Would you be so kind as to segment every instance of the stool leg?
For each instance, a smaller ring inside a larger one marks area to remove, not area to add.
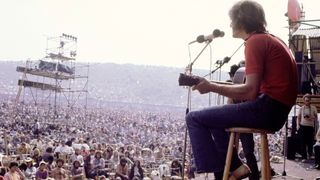
[[[269,155],[269,150],[268,143],[267,134],[261,134],[261,174],[261,179],[266,180],[270,180],[271,178],[270,166]]]
[[[232,156],[233,150],[233,146],[235,138],[235,132],[231,132],[230,137],[228,148],[225,164],[223,179],[224,180],[228,180],[229,176],[229,174],[231,163]]]
[[[239,150],[238,148],[239,148],[240,134],[241,133],[236,133],[235,136],[234,146],[238,154]]]

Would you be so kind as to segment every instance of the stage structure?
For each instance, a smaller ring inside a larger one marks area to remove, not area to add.
[[[289,2],[288,7],[289,31],[289,46],[295,57],[298,66],[299,94],[297,101],[298,105],[303,104],[302,96],[307,93],[312,94],[313,98],[312,97],[313,104],[317,106],[319,113],[320,111],[320,19],[306,20],[304,11],[299,5],[294,4],[298,2],[293,0]]]
[[[48,37],[47,40],[46,56],[44,58],[35,61],[27,60],[25,66],[17,66],[16,71],[22,74],[18,82],[19,89],[15,100],[16,104],[22,102],[26,103],[31,101],[36,107],[43,107],[40,109],[47,109],[45,114],[55,118],[62,116],[67,116],[75,108],[82,108],[87,109],[88,86],[89,64],[82,64],[76,63],[77,49],[77,37],[63,33],[61,36],[55,37]],[[23,99],[21,101],[21,95],[23,95]]]

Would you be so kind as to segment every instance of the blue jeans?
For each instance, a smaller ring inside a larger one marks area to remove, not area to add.
[[[274,131],[279,131],[286,121],[291,108],[271,98],[268,95],[262,94],[254,100],[236,104],[231,104],[206,108],[201,110],[189,112],[186,117],[186,122],[188,129],[197,171],[200,172],[222,172],[224,168],[226,154],[228,146],[229,136],[224,128],[239,127],[257,128]],[[230,169],[232,171],[239,167],[242,164],[237,154],[238,153],[233,153],[232,161]]]

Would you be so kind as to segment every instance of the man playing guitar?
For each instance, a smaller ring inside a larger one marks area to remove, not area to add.
[[[264,11],[261,5],[255,2],[246,0],[237,2],[231,9],[229,13],[234,38],[242,38],[245,42],[245,68],[246,80],[244,84],[230,85],[223,85],[211,82],[202,77],[197,77],[198,83],[192,88],[203,94],[210,92],[214,92],[233,99],[245,100],[247,101],[236,104],[230,104],[222,106],[217,106],[189,112],[186,117],[186,121],[191,142],[197,172],[201,173],[214,172],[216,180],[222,179],[229,137],[225,129],[232,127],[246,127],[263,129],[273,131],[277,131],[282,128],[287,119],[289,113],[296,100],[298,85],[296,63],[288,47],[278,38],[266,32],[266,23]],[[241,162],[236,154],[233,154],[231,166],[231,172],[230,179],[241,179],[248,176],[250,172],[249,168]]]

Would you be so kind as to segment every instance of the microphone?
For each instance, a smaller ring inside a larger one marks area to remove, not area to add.
[[[193,41],[189,43],[189,45],[195,43],[195,42],[202,43],[208,41],[210,42],[215,38],[219,37],[223,37],[225,33],[224,32],[219,30],[220,29],[215,29],[212,34],[206,36],[202,35],[199,35],[196,40]]]
[[[228,63],[231,59],[231,58],[227,56],[227,58],[226,56],[223,60],[223,63]]]
[[[232,59],[230,57],[226,57],[222,60],[218,60],[214,63],[220,65],[230,62],[229,61]]]

